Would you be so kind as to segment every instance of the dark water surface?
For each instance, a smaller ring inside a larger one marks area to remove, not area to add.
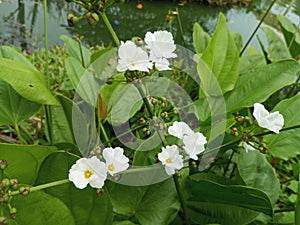
[[[207,32],[212,33],[216,24],[219,12],[223,12],[226,16],[228,20],[229,27],[232,32],[238,32],[242,34],[244,42],[248,39],[257,24],[265,11],[272,0],[258,1],[249,8],[241,7],[212,7],[196,3],[191,3],[181,6],[175,3],[167,1],[142,1],[143,9],[138,9],[135,2],[129,2],[109,9],[107,13],[108,17],[121,40],[127,40],[134,36],[138,36],[143,37],[147,31],[154,31],[160,29],[171,29],[166,21],[166,17],[169,10],[174,11],[178,8],[181,16],[183,26],[185,42],[191,47],[192,41],[192,30],[194,22],[198,22]],[[31,49],[43,47],[44,26],[43,23],[43,4],[42,0],[4,0],[0,1],[0,44],[11,44],[25,48]],[[76,27],[71,28],[67,26],[66,18],[68,13],[72,13],[79,15],[80,10],[77,5],[72,4],[68,4],[63,0],[48,0],[48,15],[49,37],[50,45],[63,43],[60,39],[61,34],[66,34],[71,36],[77,34],[83,35],[85,44],[91,45],[112,44],[112,39],[101,20],[96,26],[90,26],[85,19],[79,23]],[[290,4],[290,8],[287,15],[297,26],[300,22],[300,1],[281,0],[272,8],[272,13],[266,21],[266,23],[272,26],[276,26],[275,14],[284,14]],[[178,44],[183,44],[178,27],[176,18],[172,25],[172,31]],[[258,46],[257,42],[254,38],[252,45]]]

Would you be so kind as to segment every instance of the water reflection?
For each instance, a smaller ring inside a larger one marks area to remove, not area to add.
[[[129,39],[133,36],[139,36],[143,37],[147,31],[152,31],[160,29],[171,29],[175,37],[177,43],[182,44],[182,40],[178,28],[177,19],[173,21],[172,28],[165,19],[169,10],[175,10],[178,6],[180,12],[183,26],[185,42],[190,46],[192,45],[192,27],[195,22],[200,23],[207,32],[212,33],[216,24],[218,15],[222,11],[228,19],[229,26],[232,31],[242,33],[244,40],[248,38],[256,25],[261,15],[273,0],[267,0],[265,1],[258,1],[250,8],[226,8],[211,7],[195,3],[187,4],[183,8],[172,2],[156,1],[151,2],[143,1],[143,9],[137,9],[135,2],[129,2],[123,5],[117,6],[108,10],[107,14],[121,40],[125,40]],[[43,46],[43,4],[42,0],[17,0],[10,2],[6,2],[3,1],[0,5],[0,44],[11,44],[19,46],[23,49],[41,47]],[[48,1],[48,20],[50,44],[63,44],[59,38],[61,34],[73,35],[78,34],[84,36],[85,43],[90,45],[103,44],[107,45],[113,44],[112,40],[103,23],[101,22],[94,27],[89,25],[86,20],[81,21],[75,28],[67,27],[66,16],[69,13],[79,14],[81,9],[76,4],[67,4],[65,0],[56,0],[54,1]],[[290,5],[291,9],[287,16],[297,25],[300,21],[300,1],[280,0],[274,8],[273,13],[283,13]],[[271,19],[268,23],[275,23]]]

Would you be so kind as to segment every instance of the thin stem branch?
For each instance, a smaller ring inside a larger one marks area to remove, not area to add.
[[[296,126],[287,127],[280,130],[280,132],[288,131],[289,130],[300,128],[300,125],[294,125]],[[270,131],[266,131],[268,132],[264,132],[259,134],[253,135],[256,137],[260,137],[265,135],[274,134],[274,132]]]
[[[255,29],[252,33],[250,37],[244,46],[240,53],[240,57],[246,49],[247,47],[250,43],[253,38],[260,27],[264,21],[266,17],[277,0],[273,0],[273,1],[267,10],[264,15]]]
[[[30,192],[32,192],[48,188],[64,184],[70,182],[69,179],[64,179],[62,180],[56,181],[40,185],[36,186],[30,188]],[[12,197],[14,195],[20,194],[19,191],[15,191],[11,192]]]
[[[103,136],[105,140],[109,147],[110,146],[111,148],[111,141],[110,141],[103,125],[101,120],[100,119],[98,125],[100,128],[100,130],[103,135]]]
[[[105,13],[104,12],[99,14],[101,15],[101,16],[104,22],[112,37],[114,41],[117,46],[120,46],[120,41],[113,28],[107,17]]]

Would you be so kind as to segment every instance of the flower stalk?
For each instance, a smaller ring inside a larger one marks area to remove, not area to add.
[[[120,46],[120,41],[115,32],[105,13],[103,12],[101,13],[100,14],[100,15],[102,18],[106,26],[112,37],[114,41],[117,46]]]

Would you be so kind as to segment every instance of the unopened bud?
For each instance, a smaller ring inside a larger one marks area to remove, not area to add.
[[[101,189],[97,189],[97,194],[98,196],[102,196],[104,191],[104,189],[100,188]]]
[[[241,116],[239,115],[235,117],[235,120],[240,123],[242,123],[244,120],[244,116]]]
[[[139,122],[141,125],[145,125],[146,124],[146,120],[143,118],[141,118],[140,117]]]
[[[16,190],[18,187],[18,180],[16,179],[11,179],[10,181],[10,185],[13,190]]]
[[[135,39],[135,44],[138,46],[143,46],[144,44],[144,42],[142,38],[138,37]]]
[[[181,178],[182,176],[182,174],[178,173],[176,174],[178,178]]]
[[[96,25],[98,23],[99,19],[99,17],[97,13],[94,13],[88,12],[86,16],[90,25]]]
[[[1,186],[4,187],[10,187],[10,180],[8,178],[4,178],[1,183]]]
[[[10,217],[14,219],[16,218],[17,214],[17,209],[15,208],[11,208],[9,212]]]
[[[0,225],[7,225],[8,223],[8,219],[6,217],[0,216]]]
[[[163,112],[162,114],[161,112],[161,117],[163,118],[167,118],[168,117],[168,113],[167,112]]]
[[[143,128],[143,131],[146,136],[150,135],[151,133],[149,129],[147,128]]]
[[[68,14],[67,18],[68,24],[71,28],[72,27],[76,25],[79,21],[79,18],[77,17],[73,14]]]
[[[246,116],[244,117],[245,121],[250,122],[250,120],[251,120],[249,116]]]
[[[110,85],[111,84],[113,83],[114,79],[113,77],[109,77],[106,82],[106,84]]]
[[[178,109],[174,108],[173,107],[173,112],[174,114],[178,114]]]
[[[25,196],[29,194],[30,192],[30,188],[28,187],[20,187],[19,192],[21,195]]]
[[[6,168],[7,168],[8,164],[9,163],[5,160],[0,160],[0,169],[3,170]]]
[[[235,128],[232,128],[231,132],[233,135],[238,136],[239,135],[238,130],[238,129],[234,127]]]

